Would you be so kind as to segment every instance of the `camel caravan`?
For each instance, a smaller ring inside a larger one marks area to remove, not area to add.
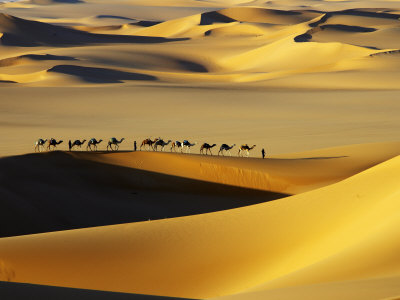
[[[160,138],[150,139],[152,138],[145,138],[140,145],[139,150],[149,151],[151,150],[164,152],[167,146],[171,145],[169,148],[170,152],[191,153],[191,147],[195,146],[197,142],[192,143],[187,140],[179,141],[174,141],[170,140],[166,141]],[[82,140],[78,139],[73,141],[69,140],[68,142],[69,152],[77,149],[82,151],[82,148],[87,140],[86,151],[98,151],[98,145],[104,140],[100,139],[92,138],[89,140],[84,139]],[[58,141],[54,138],[48,139],[40,139],[35,142],[34,147],[35,152],[40,152],[47,149],[47,151],[56,150],[57,146],[63,143],[63,139]],[[124,138],[119,139],[113,137],[108,140],[106,151],[119,151],[119,145],[126,139]],[[237,154],[240,157],[250,157],[250,151],[254,149],[257,145],[249,146],[248,144],[244,144],[239,147]],[[202,143],[200,147],[200,154],[208,155],[213,155],[212,150],[217,144]],[[231,151],[237,144],[230,145],[226,144],[222,144],[219,148],[218,155],[227,155],[232,156]],[[136,140],[134,143],[134,151],[136,151]]]

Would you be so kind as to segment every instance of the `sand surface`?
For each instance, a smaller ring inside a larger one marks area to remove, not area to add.
[[[400,297],[400,117],[400,41],[400,1],[230,0],[27,0],[0,4],[0,299],[177,299],[335,299],[396,299]],[[161,138],[169,142],[164,151],[132,151],[135,140],[138,147],[145,138]],[[102,139],[97,152],[88,152],[86,146],[68,152],[68,140]],[[55,152],[33,153],[37,138],[63,140]],[[185,140],[195,143],[190,154],[171,151],[171,142]],[[110,137],[124,138],[118,152],[105,152]],[[248,158],[237,156],[241,144],[255,145]],[[212,150],[213,155],[200,155],[200,146],[205,142],[216,145]],[[231,155],[217,156],[221,143],[232,145]],[[268,158],[260,159],[263,147]]]
[[[0,256],[2,260],[2,276],[12,281],[90,289],[191,298],[208,298],[246,292],[259,294],[273,289],[341,281],[362,280],[399,276],[398,254],[400,245],[397,238],[399,225],[398,206],[399,157],[396,157],[334,184],[274,201],[234,209],[183,217],[40,234],[0,239]],[[129,164],[130,159],[117,157],[117,161]]]

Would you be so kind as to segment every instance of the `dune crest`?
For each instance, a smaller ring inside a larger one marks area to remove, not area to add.
[[[272,202],[214,213],[171,219],[18,237],[0,239],[0,255],[4,261],[13,265],[16,273],[15,281],[33,283],[136,293],[198,298],[205,298],[238,293],[253,287],[257,290],[267,290],[275,288],[320,283],[338,280],[361,280],[375,277],[399,276],[400,267],[394,258],[400,245],[395,237],[398,233],[398,169],[400,165],[399,156],[343,181],[320,189]],[[112,255],[114,259],[101,259]],[[154,279],[158,282],[156,287],[153,283]],[[187,269],[190,264],[191,272]]]
[[[203,2],[211,7],[206,11],[166,20],[119,16],[113,13],[60,19],[53,24],[51,18],[42,18],[39,22],[12,16],[6,12],[0,16],[1,47],[7,50],[11,47],[18,49],[22,55],[30,55],[29,48],[45,47],[48,54],[57,55],[57,48],[69,47],[62,55],[75,58],[79,61],[90,60],[92,68],[113,69],[125,65],[125,55],[130,55],[128,73],[144,73],[158,78],[157,85],[174,84],[187,85],[194,84],[228,86],[234,84],[246,86],[321,89],[349,89],[347,76],[354,79],[353,87],[357,89],[397,89],[395,79],[399,63],[397,58],[376,56],[374,61],[368,59],[372,55],[396,51],[400,48],[397,24],[400,15],[394,10],[383,11],[376,9],[353,9],[321,11],[306,8],[289,10],[269,7],[257,2],[260,7],[248,7],[249,1],[240,4],[223,2],[227,8],[215,9],[211,2]],[[95,80],[86,80],[84,73],[62,78],[41,77],[34,81],[14,79],[23,84],[46,86],[99,84]],[[77,7],[85,7],[95,0],[73,4],[47,0],[39,5],[37,1],[30,4],[52,11],[53,4],[66,5],[73,10]],[[108,50],[121,51],[121,44],[125,44],[123,56],[109,55],[110,51],[88,53],[86,47],[104,47]],[[2,72],[4,80],[14,80],[6,76],[17,71],[10,65],[10,69]],[[180,59],[203,68],[200,75],[196,68],[179,63]],[[135,81],[117,81],[112,83],[136,85]],[[183,58],[178,58],[176,53],[183,53],[178,49],[185,49]],[[20,67],[18,71],[21,76],[24,69]],[[28,67],[25,74],[32,73]],[[146,51],[141,45],[146,43]],[[13,58],[6,55],[3,59]],[[89,66],[81,65],[82,69]]]

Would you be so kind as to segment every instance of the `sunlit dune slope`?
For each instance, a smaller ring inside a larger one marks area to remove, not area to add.
[[[275,158],[262,159],[247,159],[232,157],[189,156],[185,155],[149,153],[122,153],[113,155],[105,154],[96,155],[80,153],[74,153],[77,157],[113,165],[137,168],[148,171],[205,181],[260,190],[272,191],[281,193],[292,194],[304,192],[342,180],[375,165],[400,154],[399,142],[391,143],[363,144],[323,149],[301,153],[279,155]]]
[[[114,224],[176,217],[234,208],[283,198],[291,194],[304,192],[337,182],[399,154],[399,143],[387,143],[385,144],[368,144],[317,150],[304,153],[289,154],[263,160],[232,157],[217,157],[147,152],[105,153],[60,152],[25,155],[0,159],[2,182],[0,192],[3,208],[0,214],[0,237]]]
[[[212,299],[237,300],[242,299],[260,300],[264,299],[277,300],[301,299],[316,300],[320,299],[335,300],[339,299],[344,300],[353,300],[358,299],[362,300],[369,299],[380,299],[393,300],[398,299],[400,282],[400,277],[387,277],[358,280],[338,281],[319,284],[292,287],[243,293]]]
[[[40,5],[36,2],[29,3],[29,8],[34,9],[37,21],[27,20],[7,13],[19,13],[12,5],[5,7],[5,13],[0,15],[0,58],[6,61],[0,62],[0,80],[35,86],[58,86],[62,85],[85,86],[96,84],[178,84],[230,86],[236,84],[251,86],[315,89],[398,89],[396,80],[400,63],[398,56],[393,55],[382,57],[376,54],[399,51],[398,34],[399,13],[394,9],[340,9],[325,11],[305,7],[291,10],[271,9],[259,2],[260,7],[237,6],[238,3],[224,3],[227,8],[217,9],[214,2],[197,2],[200,12],[168,19],[138,18],[136,14],[127,15],[127,10],[146,9],[144,3],[116,3],[111,14],[97,14],[89,13],[90,2],[97,10],[106,4],[86,0],[85,3],[63,4],[68,14],[62,18],[57,10],[58,5]],[[67,63],[73,71],[65,71],[65,61],[51,60],[31,61],[19,60],[18,64],[9,64],[10,60],[34,55],[70,57],[75,60]],[[78,6],[82,8],[77,17],[73,15]]]
[[[335,281],[360,280],[376,277],[400,276],[399,252],[400,243],[397,237],[399,233],[399,179],[400,157],[396,157],[341,182],[316,190],[276,201],[219,212],[171,219],[18,237],[0,239],[0,256],[13,281],[149,294],[200,298],[216,297],[246,291],[254,291]]]

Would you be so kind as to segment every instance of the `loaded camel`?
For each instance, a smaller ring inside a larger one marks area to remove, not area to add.
[[[58,141],[58,142],[53,138],[51,138],[47,143],[47,150],[49,151],[51,150],[51,146],[53,146],[53,150],[55,150],[56,146],[62,143],[64,141],[62,140]]]
[[[122,138],[119,142],[115,137],[111,137],[109,141],[107,147],[107,152],[110,147],[111,151],[116,151],[119,149],[119,144],[123,142],[122,141],[126,140],[124,139],[126,138]],[[112,145],[116,146],[115,147],[115,149],[113,150]]]
[[[69,142],[69,151],[72,151],[73,147],[78,146],[80,149],[82,146],[86,141],[86,139],[85,139],[81,142],[80,140],[76,140],[72,143],[70,139]]]
[[[153,144],[158,140],[160,140],[156,138],[153,142],[150,138],[146,138],[148,139],[143,140],[140,147],[140,151],[141,151],[143,146],[144,146],[146,151],[146,145],[148,146],[148,150],[150,150],[150,148],[153,148],[154,151],[154,149]]]
[[[212,156],[212,154],[211,149],[217,145],[215,144],[211,145],[207,143],[204,143],[200,148],[200,154],[204,154],[203,152],[205,149],[205,153],[207,156],[207,151],[209,151]]]
[[[247,151],[245,152],[247,153],[246,157],[249,157],[249,151],[255,148],[256,146],[257,145],[252,145],[254,146],[250,147],[246,144],[245,144],[241,146],[240,147],[238,152],[238,156],[240,156],[241,153],[243,157],[242,151],[243,152]]]
[[[94,150],[97,151],[97,144],[101,143],[104,140],[100,139],[98,142],[95,138],[91,138],[93,139],[90,139],[87,145],[87,146],[86,150],[89,151],[87,150],[93,151],[92,148],[93,145]]]
[[[168,142],[163,141],[165,140],[159,139],[154,143],[154,145],[153,149],[156,151],[157,151],[157,147],[160,146],[161,146],[161,151],[164,151],[164,147],[168,145],[170,142],[171,144],[171,140],[168,140]]]
[[[179,141],[174,141],[176,142],[172,142],[170,150],[172,153],[172,148],[174,151],[175,152],[176,152],[176,148],[181,149],[181,154],[183,149],[183,144]]]
[[[44,146],[47,141],[47,139],[44,140],[40,138],[41,139],[39,139],[35,142],[35,146],[34,148],[36,153],[37,149],[39,153],[40,152],[40,148],[41,146],[44,150]]]
[[[186,147],[187,147],[186,152],[186,153],[190,153],[190,147],[194,146],[198,143],[196,142],[195,141],[192,145],[188,140],[184,140],[183,143],[183,148]]]
[[[231,146],[230,146],[226,144],[222,144],[218,153],[218,155],[221,153],[223,157],[223,151],[224,151],[228,152],[231,157],[231,153],[230,150],[236,145],[234,144]]]

